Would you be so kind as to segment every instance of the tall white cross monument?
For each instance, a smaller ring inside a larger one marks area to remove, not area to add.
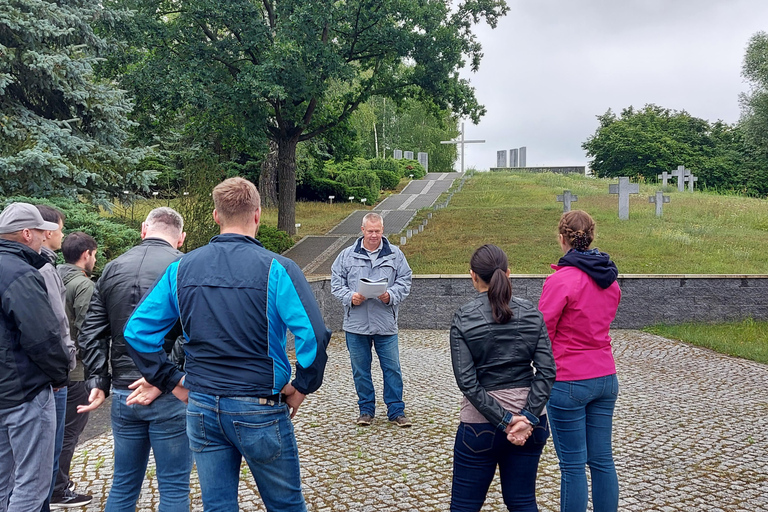
[[[441,144],[455,144],[460,146],[461,154],[461,166],[460,170],[463,175],[464,171],[464,164],[465,144],[476,143],[485,143],[485,140],[465,140],[464,122],[462,122],[461,127],[460,139],[451,141],[441,141]]]

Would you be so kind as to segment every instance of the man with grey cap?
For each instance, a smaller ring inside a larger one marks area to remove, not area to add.
[[[13,203],[0,213],[0,305],[2,312],[0,319],[0,512],[39,511],[47,496],[51,484],[56,420],[52,388],[65,385],[68,375],[69,356],[61,344],[60,327],[55,318],[44,281],[38,270],[47,262],[39,253],[47,231],[58,229],[58,224],[46,222],[34,206],[26,203]]]

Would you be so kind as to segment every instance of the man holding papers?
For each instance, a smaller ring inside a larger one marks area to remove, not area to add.
[[[359,426],[370,426],[375,415],[375,392],[371,375],[372,347],[376,350],[382,370],[384,385],[383,395],[389,421],[401,427],[410,427],[411,423],[405,415],[403,396],[403,382],[399,359],[397,318],[399,305],[410,293],[412,272],[403,253],[383,236],[383,218],[377,213],[372,212],[365,215],[362,222],[362,236],[351,246],[343,250],[336,259],[332,267],[332,292],[343,304],[345,314],[343,324],[352,367],[360,414],[356,422]]]

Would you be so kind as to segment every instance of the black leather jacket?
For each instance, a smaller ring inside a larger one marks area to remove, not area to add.
[[[170,263],[178,259],[183,254],[165,241],[157,238],[146,238],[140,244],[106,265],[103,272],[94,289],[87,315],[81,329],[78,339],[85,371],[85,376],[89,389],[99,388],[108,395],[111,385],[123,389],[142,376],[127,351],[123,331],[126,322],[147,290],[151,288]],[[181,329],[173,329],[166,338],[165,351],[170,352]]]
[[[459,308],[454,316],[450,332],[450,346],[454,373],[459,388],[475,408],[492,424],[503,431],[511,421],[514,414],[505,410],[498,401],[489,395],[487,391],[525,387],[530,387],[526,405],[521,412],[535,425],[543,411],[555,380],[555,365],[550,342],[542,315],[529,301],[513,297],[509,304],[513,312],[513,318],[506,324],[495,323],[487,293],[481,293],[475,299]]]

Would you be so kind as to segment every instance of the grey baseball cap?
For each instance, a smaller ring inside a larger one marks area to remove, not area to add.
[[[0,214],[0,234],[11,233],[25,229],[32,229],[49,230],[54,231],[59,229],[59,224],[45,221],[36,207],[28,203],[17,202],[9,205]]]

